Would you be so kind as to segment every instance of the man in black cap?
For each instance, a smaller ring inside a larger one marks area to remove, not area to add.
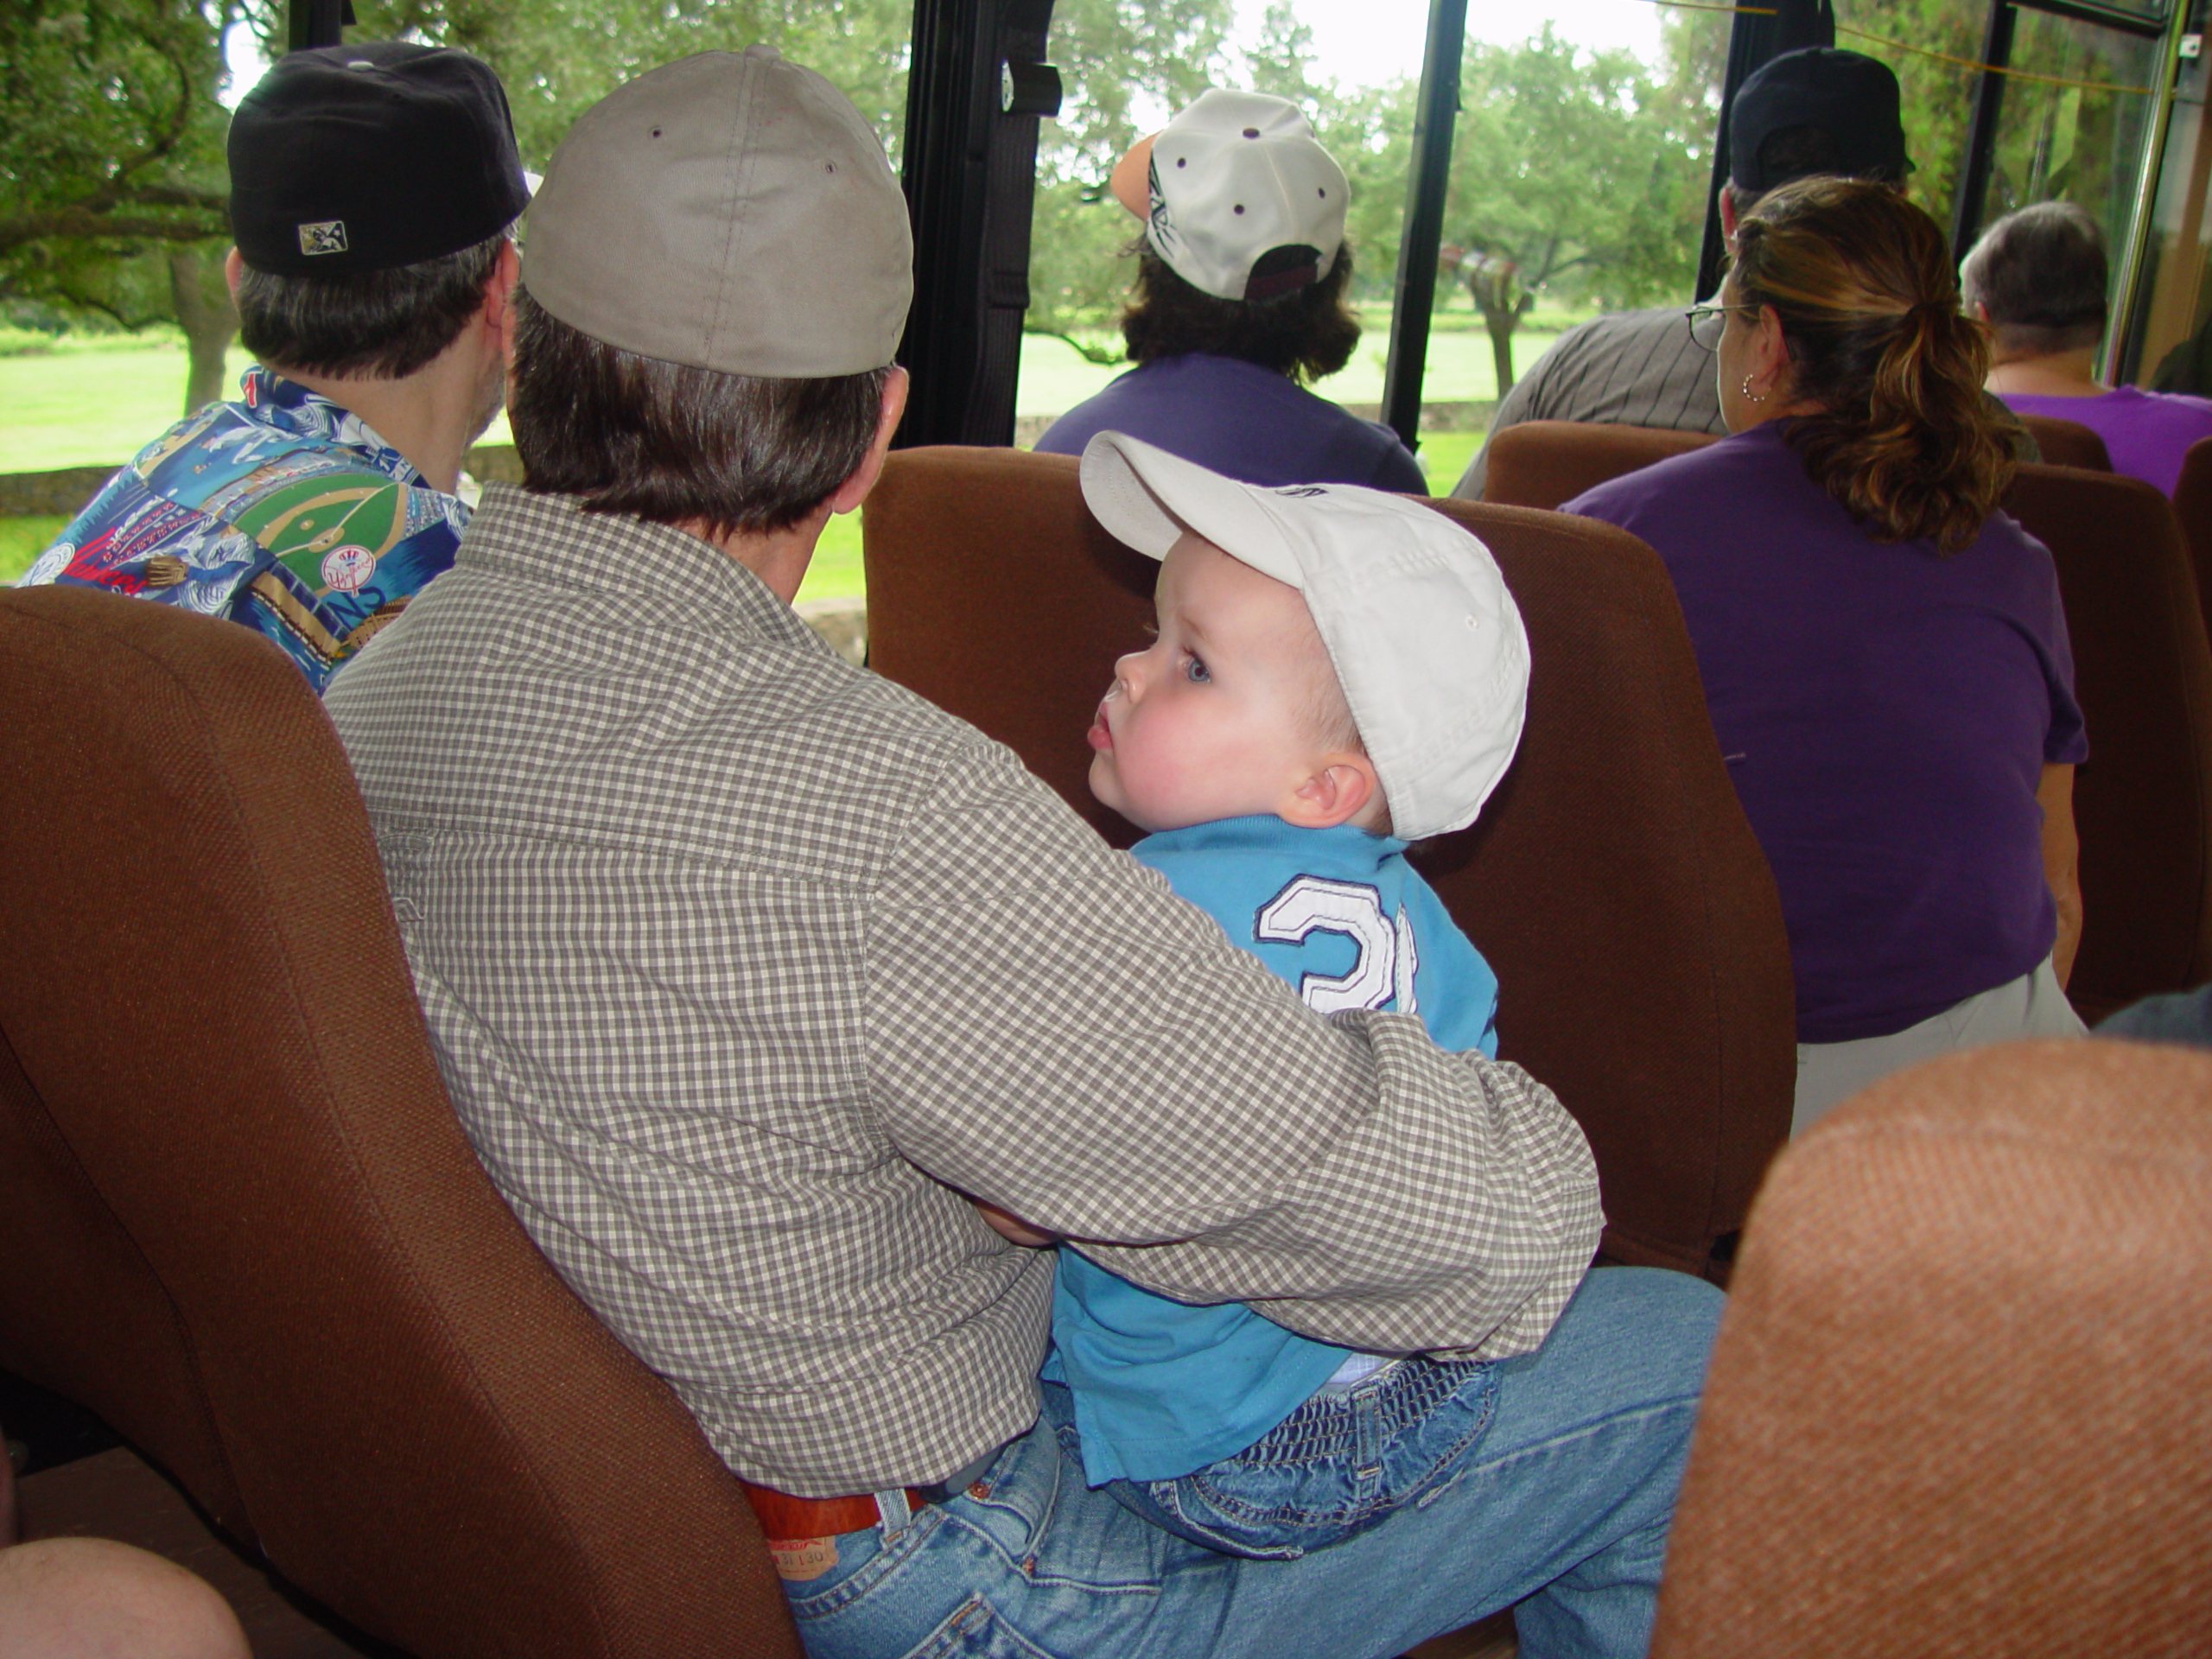
[[[456,493],[465,449],[499,412],[503,392],[506,296],[517,276],[512,229],[529,200],[503,91],[488,67],[462,52],[380,41],[296,53],[277,62],[238,107],[228,139],[234,246],[226,266],[245,344],[259,361],[242,379],[242,399],[189,414],[109,480],[23,579],[96,586],[232,618],[262,632],[287,651],[317,689],[422,587],[449,566],[469,509]]]
[[[1800,177],[1830,174],[1901,185],[1912,163],[1907,159],[1897,80],[1887,66],[1861,54],[1832,48],[1810,48],[1774,58],[1745,81],[1731,106],[1730,179],[1719,195],[1723,233],[1732,247],[1735,225],[1768,191]],[[1540,419],[1617,423],[1724,433],[1711,353],[1691,338],[1681,307],[1602,315],[1565,333],[1504,397],[1492,417],[1485,441],[1452,493],[1462,499],[1481,499],[1490,443],[1506,427]]]

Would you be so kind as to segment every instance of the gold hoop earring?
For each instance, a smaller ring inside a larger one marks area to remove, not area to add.
[[[1741,394],[1746,400],[1755,404],[1767,402],[1767,395],[1756,393],[1752,390],[1752,376],[1747,373],[1744,378],[1741,388]]]

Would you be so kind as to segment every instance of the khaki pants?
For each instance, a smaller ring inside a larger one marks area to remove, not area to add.
[[[2085,1035],[2087,1030],[2067,1001],[2048,959],[2026,976],[1964,1000],[1941,1013],[1894,1034],[1836,1043],[1799,1045],[1792,1135],[1798,1134],[1837,1103],[1891,1072],[1944,1053],[2021,1038]]]

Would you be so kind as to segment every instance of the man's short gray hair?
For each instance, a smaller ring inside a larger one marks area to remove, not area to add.
[[[1992,225],[1967,256],[1961,269],[1962,295],[1968,307],[1985,306],[1999,347],[2012,355],[2044,356],[2096,346],[2107,321],[2108,264],[2101,229],[2086,209],[2069,201],[2049,201],[2020,209]]]

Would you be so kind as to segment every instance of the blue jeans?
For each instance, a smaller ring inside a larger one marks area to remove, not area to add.
[[[1609,1269],[1591,1274],[1540,1351],[1491,1367],[1496,1392],[1488,1423],[1442,1479],[1348,1538],[1290,1560],[1231,1556],[1173,1535],[1085,1484],[1066,1393],[1046,1385],[1042,1418],[962,1494],[887,1524],[836,1539],[836,1562],[812,1581],[786,1585],[786,1595],[812,1659],[1074,1659],[1088,1654],[1124,1659],[1388,1657],[1515,1603],[1523,1659],[1642,1656],[1648,1641],[1665,1535],[1721,1296],[1703,1282],[1657,1270]]]
[[[1497,1395],[1497,1366],[1488,1362],[1440,1363],[1415,1359],[1395,1364],[1347,1389],[1316,1393],[1250,1448],[1183,1477],[1154,1482],[1113,1481],[1104,1489],[1127,1507],[1181,1537],[1236,1554],[1287,1560],[1351,1536],[1453,1474],[1488,1425]]]

